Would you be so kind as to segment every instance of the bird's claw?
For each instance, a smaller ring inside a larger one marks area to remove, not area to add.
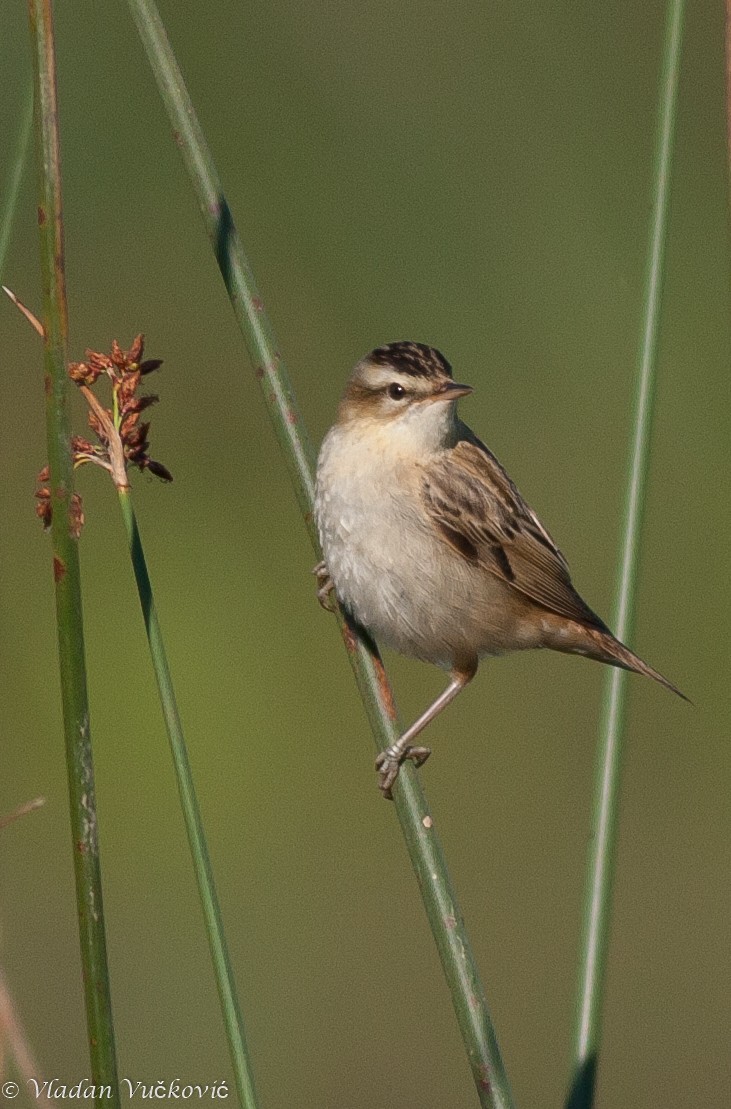
[[[397,744],[393,744],[378,755],[375,763],[379,778],[379,786],[385,799],[392,800],[392,787],[398,776],[401,765],[406,759],[411,759],[417,768],[423,765],[431,753],[431,749],[423,746],[411,746],[401,749]]]
[[[329,612],[335,612],[337,607],[330,596],[334,590],[334,584],[329,574],[326,564],[323,560],[315,566],[312,572],[316,579],[318,587],[316,595],[322,608]]]

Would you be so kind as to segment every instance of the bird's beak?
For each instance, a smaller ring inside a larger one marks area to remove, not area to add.
[[[473,387],[464,384],[460,384],[449,380],[439,387],[438,391],[434,392],[428,399],[434,401],[454,401],[461,397],[469,395],[473,392]]]

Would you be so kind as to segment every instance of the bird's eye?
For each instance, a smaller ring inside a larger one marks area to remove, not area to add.
[[[388,386],[388,395],[394,400],[399,400],[403,398],[406,392],[405,388],[401,384],[394,382]]]

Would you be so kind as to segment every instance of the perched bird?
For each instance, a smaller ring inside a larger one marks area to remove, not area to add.
[[[679,690],[618,640],[573,588],[563,554],[494,456],[457,416],[456,401],[472,392],[471,386],[454,383],[450,364],[436,348],[404,340],[375,349],[355,366],[342,396],[336,420],[323,441],[318,460],[315,512],[324,561],[315,569],[323,605],[333,587],[344,610],[375,639],[404,654],[438,665],[450,671],[451,683],[402,736],[377,757],[381,788],[388,797],[402,761],[410,757],[420,766],[430,751],[412,742],[474,677],[480,658],[528,648],[545,648],[582,655],[648,676],[683,697]]]

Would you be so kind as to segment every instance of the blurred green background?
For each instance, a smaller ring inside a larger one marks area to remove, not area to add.
[[[161,9],[213,150],[313,438],[322,437],[351,364],[376,344],[406,337],[437,344],[476,391],[461,411],[502,460],[570,558],[576,584],[599,613],[611,615],[646,241],[659,51],[665,13],[662,4],[410,4],[166,0]],[[476,1098],[393,810],[377,793],[370,736],[334,623],[315,602],[311,550],[155,88],[124,4],[77,0],[56,9],[72,358],[146,332],[149,357],[163,357],[151,452],[174,472],[172,487],[135,474],[135,496],[195,771],[264,1109],[470,1108]],[[690,5],[683,59],[656,415],[635,647],[694,699],[690,708],[649,682],[632,677],[615,904],[597,1109],[731,1105],[729,1060],[729,551],[729,269],[721,5]],[[565,1088],[602,668],[578,659],[531,653],[487,663],[474,684],[429,733],[435,755],[422,772],[484,979],[518,1105],[560,1106]],[[88,518],[81,549],[109,945],[121,1074],[137,1081],[231,1079],[171,767],[115,497],[99,472],[78,475]],[[14,309],[0,304],[2,503],[0,602],[2,781],[0,812],[41,793],[47,806],[1,832],[0,958],[45,1074],[71,1083],[88,1074],[72,881],[48,545],[33,514],[34,477],[45,456],[39,341]],[[1,165],[14,143],[29,69],[25,5],[2,4]],[[39,305],[34,179],[27,174],[4,280],[31,306]],[[444,684],[439,671],[388,656],[403,717],[412,718]]]

